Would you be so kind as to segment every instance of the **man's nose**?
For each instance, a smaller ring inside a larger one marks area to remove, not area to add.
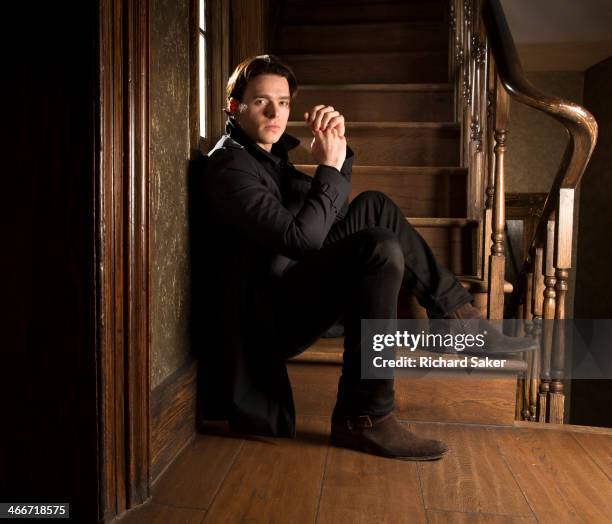
[[[278,111],[278,107],[277,106],[274,102],[271,102],[266,105],[266,113],[265,111],[266,116],[270,117],[271,118],[275,117]]]

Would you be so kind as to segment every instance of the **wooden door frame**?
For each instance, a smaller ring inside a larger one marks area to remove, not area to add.
[[[98,414],[99,522],[107,522],[128,509],[146,501],[150,497],[149,328],[150,221],[149,216],[149,0],[99,0],[99,79],[98,122],[95,205],[97,326],[96,345]]]

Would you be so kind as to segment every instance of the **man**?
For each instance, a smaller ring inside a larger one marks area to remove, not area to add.
[[[205,241],[216,250],[209,256],[211,262],[208,312],[210,325],[200,367],[200,403],[207,418],[227,418],[235,431],[280,436],[295,435],[295,413],[284,360],[305,350],[342,316],[345,324],[344,360],[330,437],[332,443],[390,457],[419,460],[438,459],[448,450],[444,443],[418,437],[402,426],[393,415],[394,395],[392,379],[362,379],[360,373],[360,319],[395,319],[400,286],[408,288],[433,318],[479,319],[471,297],[448,270],[439,265],[426,243],[405,219],[399,208],[381,192],[367,191],[348,204],[353,153],[347,145],[343,116],[331,106],[316,105],[304,117],[312,132],[311,155],[318,169],[312,178],[296,170],[288,160],[288,151],[299,143],[285,132],[297,84],[292,71],[271,55],[248,58],[236,68],[227,85],[227,133],[210,152],[204,179],[208,230]],[[534,345],[529,339],[510,339],[499,334],[490,350],[528,350]]]

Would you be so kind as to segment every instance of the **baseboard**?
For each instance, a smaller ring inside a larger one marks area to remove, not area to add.
[[[196,392],[197,360],[189,359],[186,363],[174,372],[153,390],[151,394],[151,466],[150,470],[151,484],[154,484],[160,475],[191,439],[195,436],[196,430]]]

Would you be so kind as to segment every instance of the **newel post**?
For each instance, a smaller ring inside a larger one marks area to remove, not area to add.
[[[550,403],[549,422],[561,424],[564,420],[564,390],[563,379],[565,367],[566,344],[565,329],[566,308],[565,299],[568,288],[569,271],[571,267],[573,221],[574,199],[574,188],[560,188],[559,193],[559,199],[557,205],[557,218],[555,222],[555,274],[556,280],[555,287],[556,297],[553,345],[554,349],[552,356],[551,368],[551,380],[549,397]]]

